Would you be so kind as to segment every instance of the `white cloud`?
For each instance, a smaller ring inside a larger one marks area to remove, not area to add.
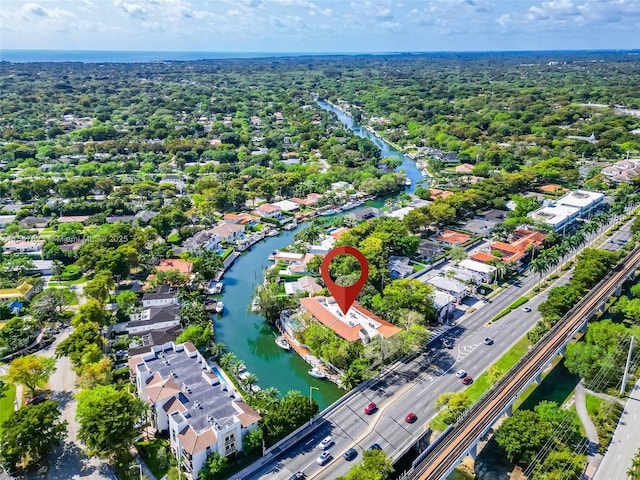
[[[58,8],[48,8],[36,3],[28,3],[23,5],[19,12],[22,18],[27,21],[30,19],[38,18],[43,19],[59,19],[67,17],[71,17],[75,16],[71,12]]]
[[[121,0],[114,0],[114,5],[119,8],[121,12],[128,16],[132,18],[143,20],[147,19],[148,15],[147,11],[142,5],[131,3],[125,2]]]

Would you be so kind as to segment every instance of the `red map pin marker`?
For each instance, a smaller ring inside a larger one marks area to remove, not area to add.
[[[321,271],[322,277],[328,289],[334,297],[340,308],[343,314],[346,314],[364,285],[368,279],[369,269],[368,262],[365,256],[356,248],[349,246],[341,246],[335,248],[328,253],[323,260],[321,267]],[[350,286],[341,286],[335,283],[331,278],[329,274],[329,266],[332,260],[337,256],[342,254],[351,255],[357,259],[361,267],[361,275],[357,282]]]

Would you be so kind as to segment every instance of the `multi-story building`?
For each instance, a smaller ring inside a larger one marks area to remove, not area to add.
[[[172,450],[192,479],[197,477],[209,454],[216,452],[225,457],[243,450],[242,440],[245,434],[257,428],[260,417],[245,401],[222,372],[216,366],[210,367],[191,342],[176,345],[172,343],[152,347],[149,352],[129,358],[129,367],[137,388],[138,396],[151,407],[153,421],[158,431],[168,433]]]
[[[545,201],[546,205],[528,214],[533,219],[553,227],[554,231],[564,231],[573,226],[574,222],[580,218],[585,218],[595,209],[603,203],[604,199],[604,193],[582,190],[577,190],[566,194],[554,201]]]

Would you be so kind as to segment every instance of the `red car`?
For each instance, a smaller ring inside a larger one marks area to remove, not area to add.
[[[372,402],[370,402],[364,409],[364,413],[369,415],[370,414],[375,411],[376,407],[376,404]]]
[[[473,379],[469,376],[465,376],[467,377],[463,378],[462,382],[464,385],[468,385],[472,383],[473,383]]]
[[[47,398],[43,395],[35,395],[25,400],[25,405],[36,405],[45,401]]]
[[[417,417],[415,413],[410,413],[405,417],[405,421],[408,423],[412,423],[416,421],[417,419]]]

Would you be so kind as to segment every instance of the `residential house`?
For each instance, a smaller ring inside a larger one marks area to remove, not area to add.
[[[390,256],[388,264],[389,264],[390,275],[392,279],[400,279],[405,278],[409,276],[413,273],[413,268],[410,264],[410,260],[408,257],[394,256]]]
[[[210,367],[191,342],[176,345],[172,343],[153,346],[148,353],[129,358],[129,367],[136,386],[139,398],[151,407],[152,417],[157,431],[166,433],[172,450],[191,478],[197,478],[209,454],[217,453],[224,457],[243,451],[243,438],[249,432],[256,429],[261,418],[243,399],[232,383],[219,369]]]
[[[490,283],[492,280],[497,267],[484,263],[475,261],[472,259],[464,259],[459,263],[459,267],[474,273],[480,276],[483,283]]]
[[[248,224],[253,222],[257,223],[260,221],[260,217],[256,216],[246,213],[242,213],[236,214],[228,213],[223,216],[223,220],[228,223],[239,224],[243,225]]]
[[[0,229],[4,229],[7,225],[14,221],[16,217],[16,215],[0,215]]]
[[[44,217],[28,216],[19,221],[19,225],[25,228],[45,228],[48,224],[51,221],[52,217]]]
[[[457,280],[443,276],[435,276],[425,282],[439,290],[444,292],[454,297],[454,302],[458,304],[471,293],[472,289],[468,286]]]
[[[278,251],[274,257],[274,262],[281,262],[287,264],[287,265],[292,264],[300,264],[303,260],[306,254],[300,253],[289,252],[283,251]]]
[[[345,217],[352,220],[356,221],[360,221],[380,216],[381,211],[377,208],[372,207],[368,207],[363,209],[348,213]]]
[[[456,309],[456,304],[455,299],[453,296],[446,293],[438,290],[434,290],[433,297],[433,304],[436,311],[436,316],[438,323],[442,324],[447,322],[451,317],[454,313]]]
[[[304,276],[292,282],[286,282],[284,285],[286,295],[293,295],[298,293],[302,291],[306,292],[311,295],[313,295],[322,291],[323,287],[317,283],[317,281],[314,277],[308,276]]]
[[[173,342],[175,343],[177,339],[183,331],[181,325],[180,325],[162,329],[153,330],[142,334],[136,337],[129,346],[128,352],[130,357],[131,357],[149,352],[153,346],[159,346]]]
[[[467,234],[454,231],[450,230],[445,230],[437,235],[432,236],[431,238],[441,244],[448,246],[456,246],[461,245],[470,240],[471,236]]]
[[[466,163],[465,163],[455,167],[455,169],[456,173],[463,174],[470,174],[473,172],[474,166],[470,164]]]
[[[332,330],[338,335],[346,340],[351,342],[359,340],[366,344],[374,337],[380,336],[386,339],[401,331],[400,328],[380,318],[355,302],[344,315],[333,297],[311,297],[299,299],[302,307],[318,321]]]
[[[200,252],[204,250],[215,250],[219,244],[220,238],[210,230],[205,230],[199,232],[185,240],[179,252],[176,250],[178,254],[186,251],[193,253]]]
[[[222,222],[215,227],[207,231],[211,234],[215,236],[221,241],[232,243],[240,239],[244,235],[245,229],[244,225]]]
[[[37,292],[40,289],[28,283],[24,282],[18,286],[19,287],[11,288],[0,289],[0,301],[10,301],[24,299],[28,300],[34,296]]]
[[[548,205],[529,213],[528,216],[533,218],[535,221],[539,221],[553,227],[554,231],[564,231],[568,228],[572,228],[575,221],[580,218],[585,218],[597,208],[603,204],[605,195],[603,193],[584,190],[577,190],[566,194],[554,201],[548,201]]]
[[[40,253],[43,246],[45,242],[42,240],[8,240],[3,246],[3,253]]]
[[[280,220],[284,217],[283,216],[281,208],[275,205],[266,203],[257,207],[254,211],[258,216]]]
[[[293,212],[299,210],[300,206],[298,203],[288,200],[281,200],[283,201],[276,202],[271,205],[278,207],[283,212]]]
[[[116,223],[119,222],[130,224],[134,223],[135,220],[136,222],[136,217],[133,215],[111,215],[106,218],[106,222],[110,224]]]
[[[436,243],[426,240],[420,240],[415,256],[428,262],[432,262],[437,256],[441,255],[444,251],[442,246]]]
[[[91,217],[88,215],[75,215],[71,216],[61,216],[57,218],[57,222],[60,224],[69,223],[83,223],[89,219]]]
[[[429,188],[430,195],[430,199],[435,201],[439,198],[446,198],[454,194],[454,193],[450,191],[433,188]]]
[[[303,199],[295,197],[290,199],[290,201],[294,202],[302,206],[311,207],[315,206],[318,202],[323,196],[320,194],[314,193],[310,193]]]
[[[151,292],[144,293],[142,300],[142,305],[144,308],[177,304],[179,303],[177,296],[177,291],[172,287],[168,285],[159,285]]]
[[[142,312],[130,315],[130,320],[127,325],[127,330],[130,337],[137,336],[154,330],[171,328],[180,325],[180,308],[176,303],[166,305],[152,306],[145,308]]]
[[[352,229],[345,227],[340,227],[330,232],[330,236],[336,240],[337,241],[346,233]]]
[[[135,216],[139,225],[147,225],[159,212],[152,211],[148,210],[143,210],[136,213]]]

